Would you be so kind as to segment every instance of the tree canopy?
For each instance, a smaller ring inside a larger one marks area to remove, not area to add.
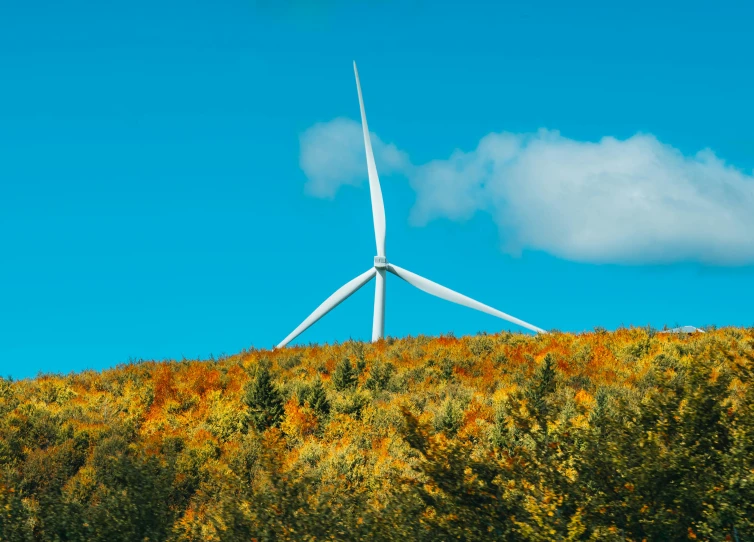
[[[217,360],[131,363],[107,371],[0,381],[0,541],[483,540],[752,540],[754,532],[754,329],[725,328],[687,336],[633,328],[579,334],[446,336],[249,351]]]

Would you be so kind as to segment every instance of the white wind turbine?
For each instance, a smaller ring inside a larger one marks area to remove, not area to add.
[[[511,322],[538,333],[546,333],[544,330],[488,306],[388,262],[386,258],[385,247],[386,223],[383,199],[373,154],[356,63],[353,62],[359,100],[367,165],[377,251],[372,268],[348,282],[327,299],[279,344],[277,349],[285,346],[372,279],[376,277],[376,281],[372,335],[372,341],[376,341],[384,337],[385,301],[385,291],[386,271],[395,275],[417,288],[437,297],[484,312]]]

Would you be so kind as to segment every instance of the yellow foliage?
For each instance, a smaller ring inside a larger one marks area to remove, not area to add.
[[[0,383],[0,409],[4,423],[0,438],[0,459],[8,472],[15,468],[32,492],[49,481],[48,471],[74,457],[76,467],[62,477],[58,491],[71,502],[84,503],[96,493],[104,464],[98,447],[118,435],[126,440],[109,444],[108,455],[126,449],[137,457],[151,457],[178,472],[170,483],[190,489],[170,529],[174,540],[223,540],[235,523],[262,521],[258,503],[246,497],[224,501],[219,496],[238,495],[252,487],[255,495],[318,483],[322,493],[308,497],[310,508],[334,502],[343,495],[368,493],[369,510],[389,509],[393,493],[421,486],[428,501],[415,520],[444,527],[465,521],[461,511],[442,512],[443,500],[453,497],[440,483],[428,479],[426,467],[438,458],[469,461],[458,474],[446,463],[438,476],[459,475],[452,480],[471,494],[478,490],[487,495],[497,487],[495,499],[519,502],[516,536],[528,540],[579,539],[614,536],[608,523],[595,530],[588,525],[588,505],[577,506],[539,477],[511,473],[538,473],[542,456],[562,458],[564,441],[572,432],[589,432],[608,392],[645,406],[652,397],[648,392],[658,374],[672,382],[701,355],[717,363],[708,375],[711,383],[724,379],[754,345],[753,330],[718,330],[692,337],[651,333],[643,329],[622,329],[613,333],[551,334],[540,336],[506,333],[468,337],[422,337],[359,343],[300,346],[270,351],[252,350],[213,361],[152,362],[124,365],[111,370]],[[284,415],[278,426],[260,432],[250,422],[245,392],[261,363],[265,363],[284,401]],[[556,382],[552,392],[562,408],[556,416],[531,382],[546,359],[552,360]],[[9,482],[0,476],[0,505],[24,509],[33,524],[38,504],[32,493],[15,502]],[[617,482],[614,487],[644,518],[656,509],[641,501],[640,483],[633,479]],[[337,391],[330,380],[337,364],[347,357],[358,370],[358,387]],[[732,376],[727,416],[737,415],[749,391],[750,382]],[[413,415],[418,426],[429,428],[424,451],[408,439],[403,409]],[[330,407],[315,412],[304,397],[315,381],[322,381]],[[564,478],[565,484],[578,483],[579,469],[565,460],[547,474]],[[636,448],[653,446],[659,455],[668,451],[661,435],[648,430]],[[379,385],[366,385],[373,366],[390,366]],[[679,423],[689,407],[685,398],[666,423]],[[497,479],[474,466],[485,463],[497,469]],[[295,540],[298,534],[289,517],[285,536]],[[364,529],[368,523],[360,509],[353,522]],[[705,538],[705,532],[689,527],[686,536]],[[507,452],[517,447],[532,453],[515,456]],[[598,508],[607,517],[609,507]]]

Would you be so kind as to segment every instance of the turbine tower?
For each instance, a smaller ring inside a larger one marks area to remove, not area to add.
[[[503,319],[538,333],[546,333],[544,330],[472,299],[388,262],[385,251],[386,223],[383,199],[371,144],[357,67],[354,61],[354,70],[359,101],[366,157],[377,254],[374,258],[373,267],[350,281],[340,288],[327,299],[275,348],[282,348],[371,280],[376,278],[372,334],[372,342],[381,339],[384,335],[386,272],[390,272],[418,289],[435,296]]]

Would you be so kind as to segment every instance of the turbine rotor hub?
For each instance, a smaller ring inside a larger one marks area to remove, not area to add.
[[[388,264],[386,257],[376,256],[374,258],[374,267],[377,269],[386,269]]]

